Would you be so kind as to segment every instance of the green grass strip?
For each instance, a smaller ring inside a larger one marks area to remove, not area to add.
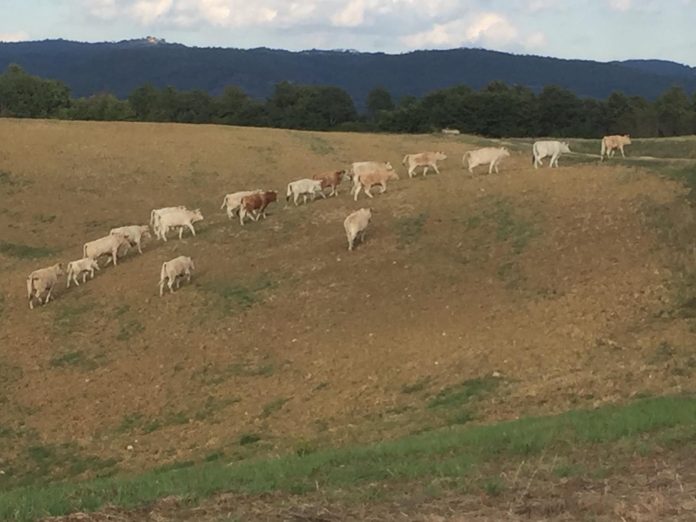
[[[225,491],[256,493],[279,491],[298,493],[313,490],[316,481],[325,489],[350,487],[377,481],[403,481],[435,477],[457,477],[465,475],[477,464],[503,457],[526,457],[550,450],[561,453],[573,450],[579,446],[641,439],[648,435],[659,441],[662,434],[670,441],[679,440],[679,433],[696,433],[696,399],[689,397],[665,397],[641,400],[625,406],[611,406],[589,411],[575,411],[552,417],[528,418],[491,425],[463,428],[455,427],[368,446],[326,450],[300,456],[294,455],[271,459],[256,459],[233,464],[215,461],[183,468],[147,472],[136,476],[123,476],[92,480],[77,484],[59,483],[41,487],[29,487],[0,493],[0,520],[28,521],[47,515],[62,515],[77,511],[91,511],[107,504],[128,508],[173,495],[195,500]]]

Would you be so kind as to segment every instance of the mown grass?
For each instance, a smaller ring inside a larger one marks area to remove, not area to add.
[[[276,491],[299,493],[312,490],[320,483],[324,491],[378,482],[396,483],[428,478],[475,478],[474,470],[487,462],[525,459],[543,452],[570,453],[581,446],[619,443],[623,449],[653,444],[680,445],[693,440],[696,433],[696,400],[692,397],[664,397],[643,400],[624,406],[609,406],[594,410],[575,411],[556,416],[523,419],[491,425],[466,428],[454,427],[363,447],[323,450],[268,459],[252,459],[230,465],[217,460],[179,469],[153,471],[144,474],[97,479],[77,484],[58,483],[46,486],[33,486],[0,493],[0,519],[26,521],[49,515],[61,515],[77,511],[93,511],[107,504],[130,508],[171,495],[182,496],[194,501],[226,490],[252,494]],[[494,494],[500,491],[500,484],[491,483],[484,488]],[[251,434],[240,440],[240,444],[256,442],[258,436]]]

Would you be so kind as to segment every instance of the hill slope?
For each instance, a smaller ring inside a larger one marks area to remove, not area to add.
[[[327,134],[230,127],[0,120],[5,141],[0,159],[0,192],[6,202],[0,212],[0,404],[0,456],[3,486],[126,470],[138,470],[223,454],[232,459],[299,448],[376,440],[457,422],[504,419],[626,399],[638,393],[665,393],[692,388],[694,334],[673,296],[677,265],[692,258],[684,248],[695,226],[681,185],[622,164],[585,164],[563,157],[560,170],[532,170],[528,146],[518,143],[500,175],[469,178],[459,167],[460,154],[478,143],[466,137]],[[398,166],[405,151],[443,150],[450,155],[439,176],[392,182],[387,192],[370,201],[375,217],[364,245],[348,254],[342,226],[345,215],[368,201],[353,202],[344,186],[340,196],[296,208],[281,202],[271,207],[268,219],[241,227],[218,209],[224,193],[257,186],[283,190],[288,180],[363,159],[385,159]],[[34,268],[81,257],[81,243],[107,233],[113,226],[147,221],[152,208],[179,204],[203,209],[197,237],[146,244],[144,255],[132,255],[79,288],[61,288],[54,303],[30,312],[26,304],[24,278]],[[181,254],[194,256],[198,270],[192,284],[160,299],[156,288],[161,262]]]
[[[419,51],[398,55],[333,51],[290,52],[281,50],[255,49],[192,48],[173,44],[150,44],[146,41],[115,43],[82,43],[59,40],[49,40],[40,42],[0,43],[0,69],[17,62],[33,74],[61,80],[70,86],[74,95],[85,96],[106,90],[124,98],[135,88],[147,82],[160,86],[171,85],[180,89],[201,89],[217,95],[227,84],[239,85],[251,96],[261,98],[270,95],[275,84],[284,80],[308,84],[328,84],[342,87],[362,106],[370,89],[382,85],[398,98],[405,95],[421,96],[433,90],[461,84],[479,88],[494,80],[528,86],[537,91],[549,84],[564,86],[581,96],[604,98],[614,91],[654,98],[674,84],[682,85],[690,92],[696,90],[696,79],[670,67],[625,66],[621,64],[515,55],[478,49],[457,49],[441,51]]]

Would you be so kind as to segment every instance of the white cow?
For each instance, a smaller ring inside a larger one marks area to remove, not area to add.
[[[406,166],[407,164],[409,178],[413,178],[416,169],[419,167],[424,167],[423,172],[423,176],[425,177],[430,167],[434,169],[437,174],[441,174],[437,166],[437,162],[446,160],[447,156],[442,152],[422,152],[424,153],[410,154],[405,155],[402,161],[402,165]]]
[[[103,255],[110,255],[111,257],[107,259],[107,266],[111,261],[116,266],[119,255],[124,256],[130,248],[130,243],[127,237],[119,233],[114,233],[90,242],[85,243],[83,247],[83,258],[91,258],[96,260]]]
[[[476,166],[488,164],[489,166],[489,174],[492,174],[493,169],[495,169],[496,173],[499,173],[498,166],[501,160],[511,155],[506,147],[495,148],[497,147],[486,147],[464,153],[462,161],[464,169],[468,167],[469,172],[473,174],[473,170]]]
[[[571,151],[567,142],[553,141],[536,141],[533,146],[533,164],[536,170],[539,166],[543,166],[543,157],[552,156],[549,164],[550,168],[554,166],[558,167],[558,158],[564,153],[570,153]]]
[[[167,241],[167,234],[170,228],[179,228],[179,239],[182,238],[184,227],[188,228],[194,236],[196,235],[193,223],[200,221],[204,219],[199,209],[194,210],[182,209],[178,209],[166,213],[159,216],[159,222],[156,231],[158,238]]]
[[[263,192],[260,188],[255,190],[247,191],[241,191],[233,193],[228,194],[224,197],[221,209],[226,208],[226,213],[229,219],[231,219],[238,214],[241,206],[241,202],[244,197],[250,195],[257,193]]]
[[[79,275],[83,275],[83,283],[85,283],[89,272],[90,279],[93,279],[95,270],[99,271],[100,269],[98,263],[95,259],[87,257],[67,264],[67,279],[66,288],[69,288],[72,280],[79,287],[79,283],[78,279]]]
[[[63,267],[61,263],[52,266],[34,271],[28,276],[26,281],[29,305],[30,309],[34,309],[34,297],[38,300],[40,304],[46,305],[52,297],[52,291],[58,282],[58,278],[64,274]],[[46,298],[42,300],[42,294],[46,294]]]
[[[159,291],[160,297],[163,295],[165,282],[167,284],[170,291],[173,294],[175,283],[177,289],[180,287],[180,281],[184,276],[189,283],[191,279],[191,274],[195,269],[193,261],[190,257],[184,256],[180,256],[162,264],[159,285]]]
[[[176,211],[181,210],[186,210],[186,206],[177,206],[173,207],[165,207],[157,209],[153,209],[151,212],[150,225],[155,233],[156,237],[159,237],[160,219],[161,216],[167,213]]]
[[[365,232],[370,222],[372,215],[371,209],[367,208],[362,208],[350,214],[344,221],[344,227],[348,242],[348,249],[349,251],[353,250],[355,240],[358,239],[362,242],[364,239]]]
[[[461,132],[457,129],[455,129],[443,128],[441,132],[446,135],[459,135],[460,133]]]
[[[150,225],[154,230],[158,215],[171,211],[181,209],[186,209],[186,206],[176,206],[174,207],[165,207],[157,209],[153,209],[151,212]]]
[[[291,196],[292,196],[295,206],[298,206],[298,200],[301,195],[303,199],[303,203],[307,203],[308,196],[311,196],[312,201],[315,199],[317,194],[321,195],[324,200],[326,196],[323,192],[322,180],[305,179],[301,179],[287,184],[286,201],[289,201]]]
[[[151,238],[150,228],[146,225],[132,225],[130,226],[125,226],[111,229],[109,234],[120,234],[125,236],[128,240],[131,246],[137,246],[138,252],[142,255],[141,243],[142,239],[147,239]]]

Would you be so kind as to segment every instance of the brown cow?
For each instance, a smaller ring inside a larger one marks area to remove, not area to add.
[[[244,221],[247,214],[255,221],[257,221],[261,215],[265,220],[266,216],[266,209],[269,204],[277,200],[277,191],[266,191],[249,195],[242,198],[239,215],[241,225],[244,225]]]
[[[328,196],[337,196],[338,192],[337,188],[340,184],[342,180],[342,177],[346,174],[346,170],[340,170],[338,171],[332,171],[314,175],[312,179],[322,181],[321,185],[322,189],[329,187],[331,187],[331,192]]]

